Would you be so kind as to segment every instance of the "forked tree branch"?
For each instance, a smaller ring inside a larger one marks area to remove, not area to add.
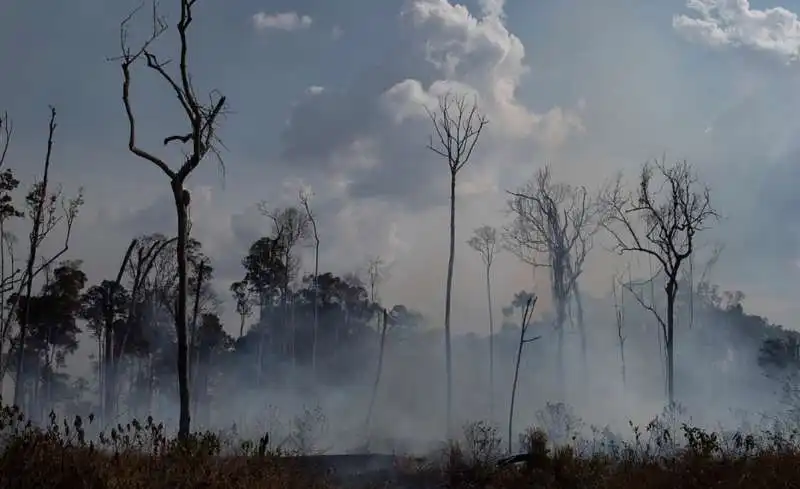
[[[226,105],[226,97],[213,91],[211,99],[207,104],[200,101],[191,82],[188,64],[188,44],[187,31],[193,20],[192,9],[197,0],[181,0],[181,8],[180,19],[177,25],[180,46],[177,74],[170,74],[167,69],[171,60],[161,60],[151,49],[154,44],[168,28],[166,21],[158,12],[157,3],[153,1],[152,14],[152,29],[149,36],[135,52],[128,44],[128,25],[143,5],[136,8],[120,24],[120,43],[121,55],[113,59],[120,62],[123,75],[122,96],[128,122],[128,146],[130,151],[138,157],[151,162],[169,177],[171,181],[182,184],[208,153],[213,153],[223,163],[215,146],[221,143],[216,134],[216,124]],[[140,147],[137,140],[137,121],[132,108],[130,90],[132,80],[131,67],[141,59],[169,88],[182,108],[189,130],[165,137],[163,142],[165,146],[172,142],[190,143],[192,147],[177,170],[170,167],[164,159]]]
[[[451,91],[438,98],[438,110],[434,112],[426,106],[425,109],[434,127],[434,135],[431,135],[427,148],[442,157],[447,159],[451,173],[456,174],[468,163],[475,148],[483,128],[488,124],[488,119],[478,111],[477,98],[472,103],[468,103],[465,95],[454,95]]]

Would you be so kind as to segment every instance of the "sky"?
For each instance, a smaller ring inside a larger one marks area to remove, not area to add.
[[[198,0],[190,38],[193,79],[199,91],[219,90],[227,96],[231,109],[222,123],[224,171],[210,159],[191,177],[193,234],[213,259],[229,331],[238,329],[226,287],[243,275],[240,261],[250,243],[269,231],[269,222],[255,207],[262,200],[275,207],[296,204],[299,189],[311,188],[321,236],[321,269],[342,273],[363,269],[372,255],[392,264],[380,292],[386,303],[404,303],[423,311],[435,325],[442,317],[447,253],[447,166],[426,148],[431,127],[424,110],[448,89],[474,94],[490,122],[469,165],[459,175],[454,323],[456,331],[479,330],[486,322],[481,260],[465,243],[473,229],[483,224],[504,226],[506,191],[520,186],[546,163],[557,179],[594,188],[620,170],[632,178],[643,162],[666,153],[668,159],[688,159],[712,189],[714,204],[725,218],[703,238],[706,246],[726,245],[713,277],[724,288],[744,290],[747,308],[790,326],[797,309],[793,292],[799,279],[798,180],[800,82],[800,0],[783,0],[783,4],[741,0],[587,1],[473,0],[461,3],[444,0],[241,0],[234,2]],[[58,109],[53,176],[69,194],[84,186],[86,203],[77,222],[70,256],[81,259],[92,283],[113,276],[130,239],[143,233],[172,231],[176,222],[168,182],[158,169],[128,153],[119,63],[108,60],[119,54],[119,23],[137,1],[76,0],[65,2],[0,1],[0,108],[13,118],[15,133],[7,161],[27,182],[42,170],[49,104]],[[159,153],[163,137],[183,130],[177,103],[152,72],[140,65],[133,73],[132,100],[139,120],[141,145]],[[531,288],[531,270],[505,252],[494,267],[495,303],[504,306],[518,289]],[[584,278],[590,293],[603,295],[620,260],[597,245]],[[136,43],[149,27],[146,8],[136,17],[129,41]],[[165,59],[176,52],[173,33],[154,49]],[[177,17],[177,0],[162,0],[161,8],[173,27]],[[546,294],[545,273],[536,276],[536,290]]]

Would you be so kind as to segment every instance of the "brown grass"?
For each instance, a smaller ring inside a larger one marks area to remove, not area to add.
[[[410,458],[399,464],[393,481],[383,481],[378,487],[519,488],[673,489],[688,488],[761,488],[796,487],[800,478],[800,452],[794,436],[779,436],[773,433],[719,435],[682,425],[679,438],[662,424],[650,423],[643,434],[635,427],[632,442],[598,441],[590,443],[555,446],[542,430],[529,430],[523,440],[527,454],[523,462],[503,467],[497,466],[502,444],[496,430],[482,423],[467,426],[462,440],[423,460]],[[333,481],[286,463],[281,454],[268,452],[265,438],[255,443],[226,444],[214,433],[195,434],[188,443],[180,444],[164,435],[164,427],[151,420],[117,427],[93,441],[87,440],[87,425],[81,417],[59,422],[53,414],[47,427],[38,428],[29,423],[17,408],[1,407],[0,412],[0,488],[115,488],[171,488],[237,489],[242,488],[333,488]]]

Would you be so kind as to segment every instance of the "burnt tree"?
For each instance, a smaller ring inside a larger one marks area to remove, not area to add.
[[[494,323],[492,303],[491,274],[491,270],[495,257],[498,252],[498,236],[497,229],[488,225],[484,225],[474,230],[474,235],[467,241],[468,245],[480,254],[485,267],[485,272],[489,327],[489,385],[490,419],[494,419],[494,391]]]
[[[518,257],[535,267],[549,268],[551,289],[556,311],[555,327],[558,333],[558,367],[561,390],[565,393],[564,329],[572,299],[575,303],[581,342],[582,364],[584,376],[588,375],[587,340],[579,282],[587,255],[592,249],[593,239],[603,221],[602,208],[599,197],[591,197],[586,188],[553,182],[549,167],[544,167],[537,172],[534,178],[509,195],[508,205],[514,219],[506,228],[505,237],[506,246]]]
[[[208,102],[201,101],[196,92],[189,67],[189,50],[188,33],[193,21],[193,10],[198,0],[180,0],[180,17],[175,29],[179,41],[177,69],[169,72],[170,60],[161,59],[151,50],[154,44],[168,28],[165,20],[153,5],[151,35],[136,49],[131,49],[127,41],[128,25],[138,9],[133,12],[122,21],[120,31],[121,54],[118,58],[123,75],[122,96],[128,123],[128,149],[136,156],[155,165],[168,177],[173,196],[177,218],[177,233],[176,254],[178,274],[178,295],[176,303],[175,325],[177,334],[177,367],[180,403],[179,438],[185,440],[190,432],[190,409],[188,375],[187,316],[187,246],[189,234],[189,219],[190,197],[185,185],[186,180],[210,152],[221,160],[218,152],[217,123],[224,110],[226,98],[215,91],[211,92]],[[162,140],[165,147],[175,142],[188,147],[182,153],[180,165],[174,170],[164,159],[139,146],[137,139],[137,125],[131,100],[132,68],[142,63],[159,79],[164,82],[178,102],[187,125],[174,135],[169,135]]]
[[[489,120],[479,112],[476,99],[470,104],[464,95],[455,95],[448,93],[438,99],[438,110],[434,111],[425,107],[433,126],[433,130],[428,147],[433,152],[447,161],[450,175],[450,192],[449,255],[447,273],[445,308],[446,403],[447,435],[452,435],[452,383],[451,312],[452,288],[455,253],[455,196],[457,176],[470,160],[483,129]]]
[[[661,328],[665,343],[667,397],[670,404],[675,403],[674,380],[674,350],[675,306],[678,295],[680,273],[683,265],[690,259],[697,246],[697,234],[706,229],[710,221],[718,219],[718,215],[711,205],[709,187],[700,184],[692,166],[683,159],[669,166],[664,159],[644,164],[639,176],[637,190],[626,194],[621,187],[621,178],[604,198],[608,215],[604,225],[614,240],[616,249],[621,254],[632,252],[646,255],[656,261],[658,268],[646,282],[663,281],[666,303],[663,311],[636,291],[630,281],[626,286],[640,305],[652,313]]]

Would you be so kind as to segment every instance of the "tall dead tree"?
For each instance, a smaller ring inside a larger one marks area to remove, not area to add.
[[[486,288],[489,322],[489,390],[490,412],[490,419],[494,420],[494,321],[492,303],[491,274],[491,268],[498,250],[497,246],[498,242],[498,236],[497,229],[488,225],[484,225],[474,230],[474,235],[467,241],[468,245],[480,254],[485,267]]]
[[[387,264],[381,256],[376,255],[368,259],[367,268],[367,284],[369,288],[369,300],[374,303],[381,302],[379,289],[386,279],[390,268],[390,264]]]
[[[300,192],[300,200],[305,210],[311,229],[312,235],[314,242],[314,270],[313,281],[314,291],[313,298],[314,302],[313,313],[312,354],[312,373],[315,379],[317,370],[317,349],[319,322],[319,286],[318,282],[319,270],[319,263],[320,241],[316,219],[311,209],[310,202],[312,195],[307,192]]]
[[[31,228],[28,238],[28,252],[25,269],[17,291],[12,300],[11,311],[17,311],[20,299],[25,298],[25,308],[17,318],[19,333],[17,341],[16,375],[14,401],[15,405],[22,406],[24,390],[24,368],[26,351],[25,347],[31,309],[31,301],[33,282],[40,273],[49,269],[68,249],[72,228],[79,209],[83,203],[82,190],[75,198],[68,200],[62,198],[60,187],[52,190],[50,179],[51,161],[56,125],[56,109],[50,106],[47,146],[42,177],[34,183],[26,196],[27,215],[31,222]],[[39,256],[39,250],[48,237],[63,221],[65,226],[65,234],[63,246],[59,251],[47,258]],[[13,315],[9,314],[5,321],[10,321]],[[59,203],[63,211],[59,212]],[[41,263],[36,265],[37,258]]]
[[[530,319],[534,310],[538,297],[534,294],[530,294],[523,292],[518,294],[514,302],[517,307],[521,307],[522,313],[520,327],[520,333],[514,374],[512,386],[508,423],[508,450],[510,454],[513,448],[513,420],[515,405],[516,394],[518,382],[521,357],[525,344],[533,342],[541,338],[541,336],[529,338],[526,337],[530,323]],[[521,304],[524,299],[524,306]]]
[[[623,192],[620,178],[604,199],[608,213],[608,221],[604,225],[614,239],[617,251],[621,254],[632,252],[644,254],[654,259],[659,266],[657,271],[650,277],[649,281],[663,280],[666,300],[665,311],[661,311],[653,302],[649,302],[628,282],[627,287],[640,305],[651,312],[660,326],[665,342],[667,398],[670,405],[675,402],[674,381],[674,350],[675,304],[678,292],[681,267],[695,252],[697,234],[706,229],[710,221],[718,219],[718,215],[711,205],[709,187],[700,184],[696,175],[690,164],[683,160],[669,166],[664,158],[651,163],[643,164],[636,191],[628,193]],[[656,174],[659,181],[653,181]]]
[[[479,112],[476,99],[470,104],[464,95],[455,95],[448,93],[438,99],[438,110],[434,111],[425,107],[433,126],[433,131],[427,148],[447,161],[450,174],[450,195],[449,256],[447,272],[445,307],[445,346],[446,368],[446,413],[448,438],[452,433],[452,385],[451,312],[452,287],[455,253],[455,196],[457,176],[470,160],[483,129],[489,120]]]
[[[8,231],[6,226],[11,220],[24,217],[24,213],[17,208],[13,201],[11,193],[18,188],[20,181],[14,177],[13,171],[8,168],[3,169],[13,133],[13,125],[7,113],[3,113],[0,117],[0,171],[0,214],[0,306],[0,349],[0,392],[3,388],[8,360],[4,355],[4,348],[7,341],[11,323],[6,321],[7,316],[12,315],[5,308],[7,294],[17,286],[21,278],[21,270],[15,266],[16,257],[14,251],[15,237]],[[9,265],[11,270],[9,274]]]
[[[588,375],[587,346],[587,335],[584,322],[582,304],[578,282],[583,270],[585,260],[593,244],[593,239],[603,220],[602,206],[598,197],[590,197],[586,187],[574,187],[567,184],[553,182],[549,167],[545,166],[536,173],[535,177],[517,190],[509,193],[508,205],[514,219],[506,228],[504,236],[506,247],[521,259],[536,267],[547,267],[550,271],[551,290],[556,310],[555,326],[558,334],[558,367],[561,390],[565,393],[564,332],[570,300],[574,300],[577,308],[577,319],[581,340],[582,364],[584,375]]]
[[[389,320],[389,314],[387,310],[383,308],[382,313],[382,324],[380,338],[378,360],[376,368],[376,374],[372,390],[365,423],[366,431],[367,446],[369,443],[371,424],[376,400],[382,374],[386,339]]]
[[[187,314],[187,246],[190,225],[189,220],[190,196],[185,186],[186,180],[210,152],[222,163],[216,147],[220,142],[216,135],[217,123],[224,110],[226,98],[215,91],[211,92],[208,102],[201,101],[196,93],[189,65],[189,50],[188,33],[193,21],[193,10],[198,0],[180,0],[180,18],[176,26],[179,43],[177,68],[170,73],[170,60],[160,58],[151,50],[154,44],[168,28],[166,20],[158,13],[154,2],[152,13],[152,30],[150,36],[135,50],[130,47],[127,40],[129,23],[139,8],[135,10],[122,21],[120,29],[120,43],[121,55],[114,59],[120,62],[123,77],[122,96],[128,123],[128,148],[135,156],[151,163],[161,170],[169,179],[177,217],[177,233],[176,254],[178,273],[178,293],[175,318],[177,337],[177,367],[180,404],[179,439],[186,440],[190,432],[190,409],[188,375]],[[190,147],[182,151],[181,162],[177,169],[170,168],[165,159],[139,146],[137,139],[137,124],[131,101],[132,68],[140,62],[165,84],[177,100],[185,119],[186,126],[173,135],[169,135],[163,139],[163,146],[175,143]]]

